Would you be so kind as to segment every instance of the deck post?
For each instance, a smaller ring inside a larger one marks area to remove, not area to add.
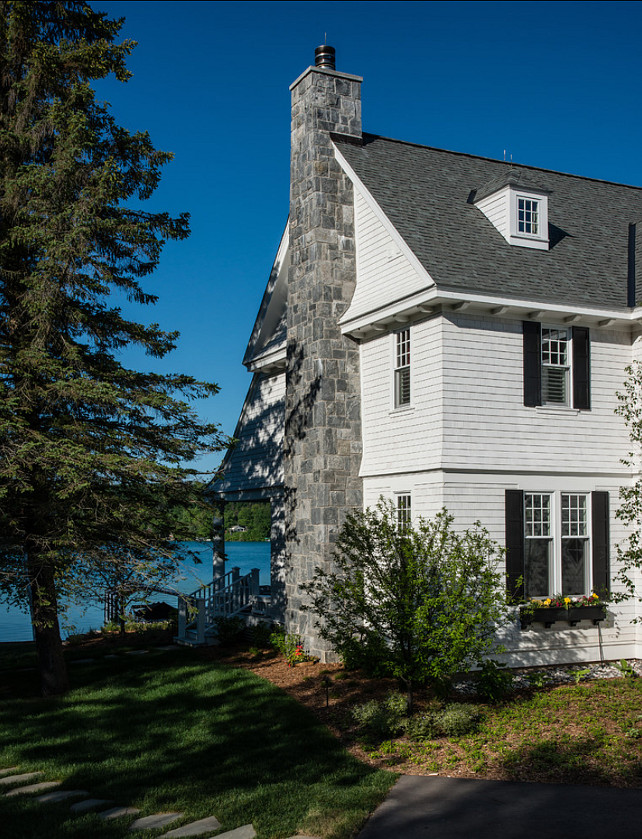
[[[177,638],[181,640],[185,640],[186,633],[187,617],[188,606],[187,601],[183,596],[179,595],[177,606],[178,610],[177,621]]]
[[[205,630],[206,626],[205,615],[205,598],[196,598],[196,605],[197,613],[196,617],[197,623],[197,644],[205,644]]]

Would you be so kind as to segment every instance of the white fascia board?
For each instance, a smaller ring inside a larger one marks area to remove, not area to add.
[[[353,334],[378,324],[389,326],[394,322],[395,317],[406,314],[415,315],[421,307],[433,308],[448,306],[461,308],[460,304],[469,303],[471,307],[486,309],[488,313],[493,309],[502,308],[501,316],[527,319],[530,314],[536,313],[538,321],[547,315],[558,318],[573,316],[595,320],[612,320],[614,324],[631,324],[642,321],[642,306],[631,312],[594,307],[573,307],[560,303],[545,303],[527,300],[458,292],[441,291],[433,287],[387,306],[373,310],[359,317],[341,323],[342,334]]]
[[[337,146],[333,143],[336,159],[361,194],[363,199],[403,254],[419,275],[424,277],[426,282],[426,288],[435,287],[435,282],[384,212],[370,192],[340,152]],[[343,323],[349,315],[349,308],[339,322]]]
[[[252,372],[257,372],[270,368],[285,367],[287,359],[286,345],[283,345],[263,355],[254,358],[246,364],[247,369]]]
[[[268,309],[271,297],[289,248],[289,216],[288,218],[285,227],[270,273],[267,285],[259,308],[248,344],[244,356],[243,363],[247,365],[253,354],[253,348],[260,336],[262,324]]]

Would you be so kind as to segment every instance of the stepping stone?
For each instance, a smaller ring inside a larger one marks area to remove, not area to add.
[[[150,651],[148,650],[132,650],[126,652],[126,655],[141,655],[146,654]]]
[[[114,803],[112,800],[106,800],[91,798],[77,803],[71,806],[70,810],[75,813],[82,813],[108,806]]]
[[[46,793],[38,797],[36,800],[41,803],[57,803],[71,798],[84,796],[88,795],[88,792],[83,790],[61,790],[54,792]]]
[[[217,834],[216,839],[254,839],[257,835],[251,823],[221,834]]]
[[[17,766],[12,766],[14,767],[3,768],[5,769],[0,769],[0,777],[11,774],[14,774],[19,771],[19,767]]]
[[[186,837],[197,836],[212,830],[218,830],[221,826],[217,818],[214,816],[202,819],[172,830],[162,835],[159,839],[174,839],[174,837]]]
[[[61,785],[62,781],[52,781],[50,782],[42,782],[14,789],[6,793],[6,797],[32,794],[38,792],[43,792],[52,789]]]
[[[141,812],[139,809],[132,807],[124,807],[120,806],[105,811],[99,814],[99,818],[106,821],[130,815],[137,815]]]
[[[176,650],[182,648],[178,645],[176,644],[172,644],[170,645],[160,646],[155,649],[162,651],[167,651]]]
[[[105,655],[104,658],[109,660],[118,659],[119,657],[118,655],[114,654],[107,654],[109,655]]]
[[[137,830],[162,828],[183,816],[184,813],[174,812],[172,813],[160,813],[138,819],[130,826],[130,830]]]
[[[9,785],[16,783],[23,783],[34,779],[42,775],[42,771],[33,772],[20,774],[7,776],[0,778],[0,786]]]

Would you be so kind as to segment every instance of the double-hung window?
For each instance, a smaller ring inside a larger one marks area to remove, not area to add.
[[[399,531],[402,532],[408,529],[411,525],[411,494],[400,494],[396,496],[397,523]]]
[[[590,341],[588,328],[582,327],[567,328],[555,326],[546,326],[536,322],[524,321],[523,329],[524,406],[566,406],[585,410],[590,408]]]
[[[394,381],[394,408],[410,405],[410,399],[411,395],[410,388],[410,329],[405,329],[395,333],[395,358]]]
[[[542,405],[569,405],[570,393],[570,346],[571,338],[569,329],[542,327],[541,334],[541,387]]]
[[[589,595],[593,590],[603,595],[608,591],[609,583],[608,557],[609,551],[609,501],[607,492],[533,492],[517,490],[506,490],[506,529],[507,573],[509,592],[521,598],[543,598],[557,594],[573,596]]]

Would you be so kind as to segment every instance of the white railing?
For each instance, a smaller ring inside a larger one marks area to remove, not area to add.
[[[259,593],[259,569],[252,569],[248,574],[241,576],[239,568],[235,567],[223,576],[187,595],[179,595],[178,600],[178,629],[177,636],[179,640],[185,640],[188,632],[194,634],[195,643],[204,644],[206,633],[215,626],[216,618],[231,618],[251,606]]]

